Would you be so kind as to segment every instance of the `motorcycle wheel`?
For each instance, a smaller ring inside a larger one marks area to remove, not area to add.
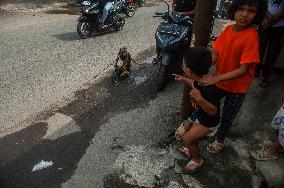
[[[135,10],[133,8],[129,8],[125,11],[127,12],[125,13],[127,17],[131,17],[135,14]]]
[[[145,0],[139,0],[138,2],[138,6],[141,7],[145,6]]]
[[[161,64],[159,70],[158,69],[157,80],[157,91],[159,92],[163,90],[166,86],[168,82],[169,74],[169,65],[165,65]]]
[[[124,28],[125,22],[125,17],[124,19],[121,15],[115,22],[113,26],[116,31],[118,31],[122,30],[123,26]]]
[[[79,36],[83,39],[85,39],[91,36],[93,31],[93,24],[91,22],[83,21],[82,20],[78,22],[77,28],[77,32]]]

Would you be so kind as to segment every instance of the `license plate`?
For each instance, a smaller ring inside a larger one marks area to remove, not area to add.
[[[92,4],[88,1],[84,1],[83,0],[82,5],[88,6]]]

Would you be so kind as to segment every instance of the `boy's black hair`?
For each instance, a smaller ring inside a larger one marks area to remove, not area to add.
[[[267,9],[267,4],[266,0],[233,0],[233,2],[229,11],[228,10],[228,15],[229,19],[234,20],[234,15],[236,11],[237,11],[239,7],[246,4],[250,5],[253,4],[257,4],[258,8],[255,18],[253,22],[253,24],[261,24],[262,21],[264,17],[265,13]]]
[[[212,63],[212,61],[211,52],[207,49],[203,47],[193,47],[187,49],[184,54],[183,59],[186,66],[187,67],[191,69],[193,73],[199,76],[201,76],[207,74]]]

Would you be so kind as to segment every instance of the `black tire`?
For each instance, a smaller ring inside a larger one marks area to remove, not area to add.
[[[115,22],[113,26],[116,31],[118,31],[122,30],[125,24],[125,18],[121,16],[119,16]]]
[[[138,0],[138,6],[141,7],[145,6],[145,0]]]
[[[169,65],[165,65],[161,64],[157,73],[157,91],[159,92],[163,90],[166,86],[168,82],[169,78]]]
[[[83,39],[85,39],[91,36],[93,32],[93,25],[92,23],[85,20],[80,20],[78,23],[77,28],[77,32],[79,36]]]

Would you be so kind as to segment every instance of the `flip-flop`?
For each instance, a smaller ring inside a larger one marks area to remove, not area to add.
[[[185,128],[184,128],[186,124],[190,122],[189,120],[184,120],[186,121],[183,121],[179,127],[177,129],[175,133],[175,136],[178,141],[182,141],[182,138],[183,136],[186,132]]]
[[[187,147],[182,146],[182,147],[179,148],[179,151],[186,157],[190,160],[192,159],[190,155],[189,151]]]
[[[195,173],[201,170],[202,166],[203,168],[204,161],[205,160],[201,159],[200,163],[198,163],[192,160],[189,161],[184,168],[185,171],[190,174]],[[193,170],[189,170],[189,166],[191,165],[194,165],[195,168]]]

